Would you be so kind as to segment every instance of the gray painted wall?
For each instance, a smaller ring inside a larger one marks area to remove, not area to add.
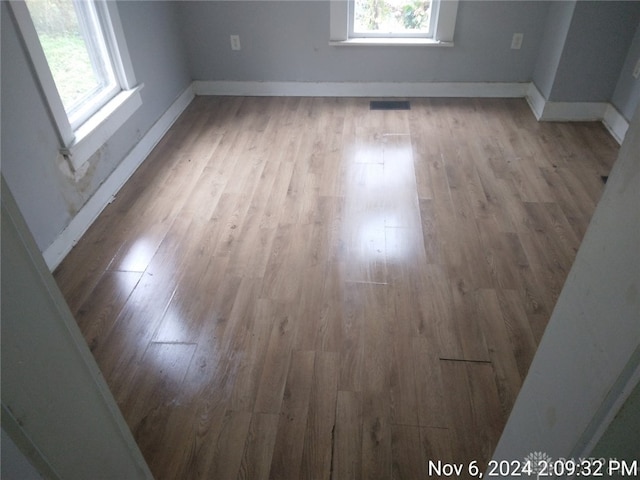
[[[1,81],[2,171],[41,250],[45,250],[60,234],[78,211],[119,164],[126,155],[191,82],[181,37],[175,17],[175,4],[168,2],[119,2],[118,7],[137,80],[145,85],[142,91],[143,105],[91,160],[88,174],[77,183],[63,175],[56,163],[58,148],[54,127],[48,115],[25,53],[20,43],[7,2],[0,2],[2,76]]]
[[[640,23],[637,28],[625,61],[620,74],[611,102],[627,120],[630,120],[636,108],[640,103],[640,79],[636,79],[631,75],[636,64],[640,59]]]
[[[549,98],[560,61],[576,3],[575,1],[560,1],[551,3],[542,39],[542,43],[540,49],[534,70],[532,79],[542,95],[547,99]]]
[[[640,40],[634,39],[640,20],[640,2],[610,1],[603,2],[585,1],[562,1],[551,3],[543,38],[533,75],[533,81],[542,95],[548,100],[558,102],[612,102],[629,121],[637,104],[637,85],[632,82],[631,72],[640,50]]]
[[[28,459],[18,448],[6,432],[2,428],[0,441],[1,449],[1,456],[2,480],[42,480],[43,478],[31,464]]]
[[[117,406],[79,329],[41,255],[2,177],[1,194],[1,246],[2,372],[2,428],[48,479],[109,479],[151,480],[152,476]],[[19,459],[19,455],[13,455],[13,460]]]
[[[458,14],[454,48],[360,47],[337,47],[328,45],[329,5],[328,1],[232,1],[182,2],[179,8],[181,25],[186,42],[191,74],[195,80],[215,81],[398,82],[520,82],[533,81],[546,99],[558,102],[606,102],[611,100],[618,82],[616,105],[629,120],[635,106],[636,85],[621,76],[621,70],[633,67],[625,62],[633,36],[640,20],[640,2],[618,1],[595,2],[557,1],[461,1]],[[523,47],[520,51],[510,50],[511,35],[516,32],[525,33]],[[229,38],[231,34],[241,35],[242,51],[230,50]]]
[[[522,459],[531,452],[545,452],[553,458],[574,458],[581,454],[580,448],[588,443],[596,425],[615,404],[615,395],[640,367],[640,257],[637,252],[640,241],[640,217],[637,212],[640,201],[640,109],[637,109],[601,199],[596,209],[517,399],[493,457],[499,460]]]
[[[630,464],[634,461],[640,459],[640,385],[637,385],[605,432],[593,451],[594,458],[615,458],[619,460],[625,460]],[[613,478],[621,478],[622,475],[610,477]]]
[[[612,2],[579,1],[576,4],[551,92],[547,98],[551,101],[574,102],[607,102],[611,99],[634,34],[640,21],[640,2],[634,1]]]
[[[549,7],[548,3],[536,1],[461,1],[459,8],[453,48],[395,47],[329,47],[329,1],[301,1],[215,2],[182,2],[179,9],[182,26],[186,41],[192,77],[196,80],[272,81],[439,82],[525,82],[531,80]],[[509,49],[514,32],[524,32],[523,48],[518,51]],[[232,33],[240,35],[242,50],[237,52],[230,49],[229,37]]]

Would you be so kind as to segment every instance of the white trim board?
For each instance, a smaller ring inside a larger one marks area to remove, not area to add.
[[[620,145],[622,144],[629,126],[629,122],[618,111],[612,104],[607,104],[602,121],[607,129]]]
[[[602,120],[608,103],[604,102],[546,102],[544,108],[540,121],[598,121]]]
[[[266,82],[244,81],[194,81],[194,91],[196,95],[243,96],[304,96],[327,97],[488,97],[517,98],[526,97],[530,83],[454,83],[446,82],[424,83],[380,82]]]
[[[527,92],[525,97],[535,117],[539,121],[543,114],[546,101],[545,99],[536,87],[533,82],[529,84]]]
[[[55,269],[87,230],[106,206],[111,203],[120,189],[147,157],[152,150],[194,98],[194,93],[191,84],[172,104],[135,146],[72,219],[69,224],[47,249],[43,253],[45,261],[51,272]]]
[[[546,100],[533,83],[530,83],[526,93],[526,98],[536,118],[540,121],[598,121],[603,119],[608,102],[553,102]]]
[[[621,145],[629,125],[627,120],[608,102],[553,102],[547,101],[532,82],[527,90],[526,99],[534,115],[538,121],[601,121],[617,142]]]

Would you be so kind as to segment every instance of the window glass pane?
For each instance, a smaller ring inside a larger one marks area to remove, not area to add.
[[[27,0],[26,2],[63,104],[71,122],[76,113],[88,102],[106,90],[113,89],[116,81],[104,42],[102,31],[92,2],[65,0]]]
[[[430,0],[355,0],[354,7],[354,17],[353,32],[359,34],[429,34],[431,6]]]

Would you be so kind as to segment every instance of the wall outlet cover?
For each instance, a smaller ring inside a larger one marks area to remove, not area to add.
[[[523,33],[514,33],[512,38],[511,49],[520,49],[522,45],[523,39]]]
[[[240,38],[239,35],[231,35],[230,37],[231,49],[235,51],[237,51],[241,50]]]

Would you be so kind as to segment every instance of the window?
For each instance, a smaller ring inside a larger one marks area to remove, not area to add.
[[[433,27],[432,2],[428,0],[354,0],[349,3],[349,28],[349,38],[384,37],[431,37],[433,33]]]
[[[58,91],[72,128],[76,128],[120,91],[115,75],[112,59],[105,43],[105,34],[99,20],[95,3],[67,0],[48,1],[38,0],[27,0],[26,3]]]
[[[453,34],[457,12],[458,0],[332,0],[330,10],[330,39],[332,45],[399,45],[435,45],[452,46]]]
[[[11,2],[12,10],[58,131],[61,145],[61,152],[73,172],[78,172],[85,163],[98,149],[130,116],[141,104],[139,92],[128,55],[115,3],[102,0],[17,0]]]

